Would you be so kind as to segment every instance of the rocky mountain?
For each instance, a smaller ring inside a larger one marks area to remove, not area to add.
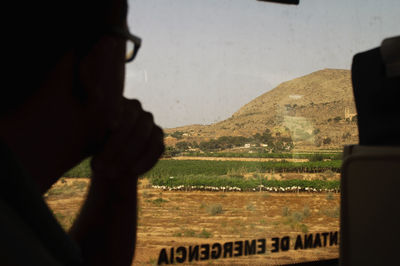
[[[193,125],[164,130],[169,134],[176,132],[180,133],[182,137],[176,138],[170,136],[166,138],[167,145],[172,145],[179,141],[201,141],[226,136],[243,136],[248,137],[268,129],[275,135],[291,136],[296,149],[313,149],[340,148],[344,145],[358,143],[358,136],[355,107],[352,90],[350,71],[337,69],[324,69],[280,84],[275,88],[263,94],[242,107],[228,119],[209,125]]]

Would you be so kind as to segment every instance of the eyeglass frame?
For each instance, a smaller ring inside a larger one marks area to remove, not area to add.
[[[140,37],[136,36],[129,32],[129,30],[122,29],[118,27],[110,27],[107,32],[113,34],[117,35],[126,39],[132,42],[133,44],[133,51],[129,58],[125,59],[125,63],[127,63],[132,62],[135,58],[141,46],[142,41]]]

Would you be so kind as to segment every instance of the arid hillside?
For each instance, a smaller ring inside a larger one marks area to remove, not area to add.
[[[201,141],[226,136],[242,136],[249,137],[257,133],[261,133],[267,129],[276,135],[290,136],[295,144],[295,149],[321,149],[340,148],[346,144],[358,143],[358,136],[355,107],[352,90],[350,71],[337,69],[324,69],[283,83],[258,97],[242,107],[228,119],[211,125],[193,125],[164,130],[169,134],[176,132],[182,133],[179,139],[170,136],[166,138],[167,145],[173,145],[179,141]]]

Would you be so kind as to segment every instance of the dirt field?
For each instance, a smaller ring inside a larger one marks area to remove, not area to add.
[[[248,241],[266,239],[266,252],[260,255],[236,256],[235,249],[232,258],[225,258],[193,261],[189,264],[240,265],[275,265],[338,257],[338,245],[294,250],[297,234],[301,236],[320,233],[339,231],[339,194],[327,194],[319,193],[311,194],[251,192],[173,192],[156,190],[149,187],[146,180],[142,180],[140,185],[139,196],[140,201],[136,255],[133,265],[153,265],[157,263],[161,250],[165,248],[170,260],[170,248],[184,247],[218,243]],[[64,179],[64,183],[58,182],[47,196],[47,202],[65,228],[70,226],[82,202],[88,179]],[[273,253],[272,238],[290,236],[290,250]],[[257,246],[257,252],[261,249]]]

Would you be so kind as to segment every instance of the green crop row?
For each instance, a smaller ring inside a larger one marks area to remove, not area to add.
[[[194,175],[219,176],[224,175],[232,175],[237,174],[242,175],[246,173],[260,173],[275,172],[279,173],[283,172],[316,173],[328,171],[340,172],[341,160],[323,161],[297,162],[289,162],[285,161],[277,162],[270,161],[266,162],[238,161],[186,160],[160,160],[151,170],[143,175],[150,178],[157,177],[179,176]],[[65,177],[91,177],[90,159],[86,159],[80,164],[63,175]]]
[[[160,160],[145,176],[150,178],[154,177],[196,175],[218,176],[236,172],[245,173],[257,172],[261,173],[272,172],[287,172],[310,173],[315,173],[324,172],[329,170],[335,172],[340,172],[341,160],[329,161],[303,162],[263,162],[241,161],[213,161],[191,160]]]

